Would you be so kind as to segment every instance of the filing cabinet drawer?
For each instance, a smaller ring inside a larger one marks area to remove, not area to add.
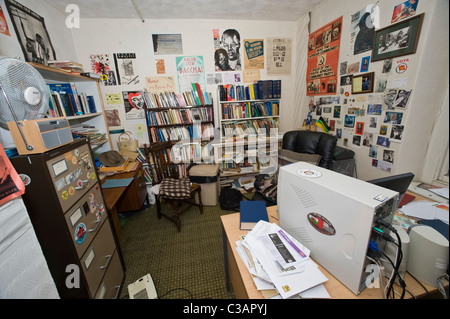
[[[66,220],[69,231],[79,258],[80,259],[107,218],[106,211],[101,193],[99,184],[96,184],[93,188],[84,195],[65,215]]]
[[[119,297],[120,290],[124,276],[124,274],[120,260],[117,252],[115,252],[111,262],[100,286],[94,299],[115,299]]]
[[[88,285],[91,296],[95,295],[98,287],[109,267],[113,257],[114,252],[116,248],[111,228],[108,222],[103,224],[95,239],[87,249],[81,261],[81,263]]]

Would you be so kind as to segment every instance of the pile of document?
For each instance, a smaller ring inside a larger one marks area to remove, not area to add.
[[[310,251],[276,224],[260,221],[255,226],[243,239],[236,242],[236,249],[251,275],[258,290],[260,290],[265,298],[331,298],[322,284],[328,280],[314,261],[309,258]]]

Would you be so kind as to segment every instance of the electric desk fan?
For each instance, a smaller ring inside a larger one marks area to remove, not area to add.
[[[73,141],[68,122],[65,118],[57,118],[45,119],[49,106],[49,91],[45,81],[41,74],[33,67],[27,63],[13,58],[4,57],[0,59],[0,90],[3,92],[0,95],[0,127],[10,131],[17,148],[19,154],[41,153],[46,151]]]

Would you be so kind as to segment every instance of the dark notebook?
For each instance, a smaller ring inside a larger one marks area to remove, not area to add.
[[[255,225],[261,220],[268,221],[268,215],[265,201],[240,201],[240,230],[252,230]]]

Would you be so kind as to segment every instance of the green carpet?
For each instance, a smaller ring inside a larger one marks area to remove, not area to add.
[[[151,274],[159,296],[169,293],[163,298],[170,299],[178,299],[191,298],[190,294],[183,289],[188,290],[194,299],[210,298],[215,299],[230,299],[235,297],[233,291],[227,291],[225,274],[223,250],[222,229],[220,215],[235,213],[235,212],[221,210],[219,205],[215,206],[204,206],[204,212],[202,216],[198,208],[193,206],[181,216],[181,232],[177,232],[176,226],[166,218],[158,219],[156,215],[156,206],[152,204],[150,208],[133,213],[128,213],[122,220],[122,240],[120,244],[126,267],[126,278],[121,297],[124,299],[128,298],[128,285],[134,282],[146,274]],[[163,203],[163,210],[167,207]]]

